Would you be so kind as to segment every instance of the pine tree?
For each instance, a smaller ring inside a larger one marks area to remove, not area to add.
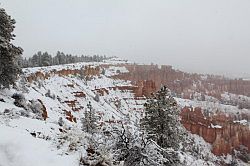
[[[13,19],[8,15],[7,14],[3,8],[0,8],[0,88],[1,86],[5,87],[9,87],[10,85],[14,85],[18,75],[19,74],[21,73],[21,70],[17,62],[18,56],[19,58],[22,53],[22,49],[19,47],[14,46],[11,42],[11,40],[13,40],[15,36],[12,32],[14,31],[15,25],[14,27],[15,21],[14,19]]]
[[[145,133],[147,135],[147,139],[150,139],[156,142],[160,146],[164,148],[168,148],[170,147],[174,149],[177,149],[182,138],[182,131],[181,125],[179,119],[179,112],[177,107],[177,103],[173,97],[170,94],[169,90],[164,86],[150,99],[145,103],[145,115],[141,121],[141,125],[142,129]]]
[[[87,105],[87,109],[84,114],[84,118],[82,120],[82,127],[83,131],[85,131],[92,134],[96,132],[97,126],[96,124],[97,120],[94,109],[93,108],[91,104],[91,103],[90,101]]]
[[[48,66],[52,65],[51,55],[48,54],[48,52],[46,52],[42,54],[41,57],[41,66]]]

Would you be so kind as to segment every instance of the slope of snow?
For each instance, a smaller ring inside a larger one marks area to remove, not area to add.
[[[110,87],[131,85],[130,83],[122,80],[113,80],[107,76],[115,75],[117,70],[121,72],[127,72],[126,68],[113,66],[107,69],[106,74],[99,77],[95,77],[86,83],[76,76],[61,77],[56,75],[45,80],[38,80],[37,82],[25,83],[26,92],[25,93],[21,87],[17,88],[20,90],[13,89],[1,91],[0,96],[5,102],[0,102],[0,131],[1,135],[0,140],[0,166],[34,166],[32,165],[42,166],[46,165],[51,166],[59,165],[62,166],[67,165],[75,166],[79,165],[79,161],[80,153],[71,153],[67,152],[67,146],[61,149],[57,149],[58,139],[62,133],[60,133],[58,123],[59,118],[63,116],[64,124],[70,128],[81,128],[80,120],[83,116],[86,109],[86,105],[90,101],[94,109],[101,115],[100,122],[106,122],[106,126],[108,121],[121,121],[125,119],[129,113],[133,124],[138,117],[140,113],[133,113],[131,112],[143,107],[133,100],[133,95],[130,91],[124,92],[119,90],[109,89]],[[36,119],[32,116],[28,117],[24,117],[19,113],[26,110],[23,108],[13,105],[14,99],[10,97],[15,93],[22,93],[29,104],[31,100],[41,100],[45,106],[48,113],[48,117],[45,121]],[[25,75],[29,75],[38,71],[45,72],[51,71],[55,69],[59,70],[67,68],[78,69],[85,65],[99,65],[103,63],[77,63],[79,64],[62,65],[46,67],[28,68],[24,70]],[[97,93],[95,90],[99,88],[107,88],[110,92],[104,96],[100,96],[100,102],[93,100]],[[64,110],[71,111],[72,115],[76,118],[78,123],[71,122],[67,120]],[[72,101],[76,99],[76,107],[81,109],[78,111],[74,112],[71,107],[66,104],[65,101]],[[74,92],[84,92],[87,97],[79,98],[74,96]],[[55,99],[45,96],[49,89],[50,93],[55,95]],[[115,104],[118,99],[122,103],[120,108],[118,109]],[[12,113],[5,113],[6,109],[10,110]],[[36,134],[35,138],[31,133]],[[74,85],[74,87],[67,86],[70,85]]]
[[[33,165],[40,166],[54,166],[58,165],[59,166],[77,165],[77,160],[78,156],[65,156],[67,155],[62,156],[58,155],[56,151],[50,150],[48,149],[52,149],[50,142],[40,139],[33,138],[33,136],[29,135],[24,131],[14,128],[1,125],[0,128],[1,135],[0,140],[0,165],[3,166],[35,166]]]
[[[93,108],[99,116],[99,127],[105,126],[108,127],[113,125],[117,126],[121,123],[125,124],[136,131],[143,110],[144,98],[135,100],[132,92],[128,90],[123,91],[113,87],[120,86],[131,86],[131,82],[123,80],[109,78],[118,72],[123,73],[128,72],[127,68],[117,66],[117,64],[132,63],[118,59],[112,59],[105,62],[97,63],[82,63],[44,67],[30,68],[24,69],[24,77],[39,71],[46,73],[53,70],[72,69],[80,69],[81,67],[90,65],[95,66],[107,64],[112,65],[105,69],[105,75],[94,76],[92,80],[86,81],[77,76],[72,75],[68,76],[61,76],[55,75],[47,79],[35,81],[31,83],[26,82],[25,85],[18,84],[18,90],[14,89],[0,91],[0,97],[5,101],[0,103],[0,166],[56,166],[79,166],[79,155],[87,155],[82,151],[69,151],[69,144],[74,143],[79,143],[81,148],[87,144],[84,139],[86,135],[81,135],[81,129],[82,125],[81,121],[87,108],[87,104],[91,102]],[[28,112],[28,117],[21,114],[27,110],[23,108],[13,105],[14,99],[10,97],[15,93],[22,93],[25,97],[27,104],[29,104],[33,101],[41,100],[45,107],[48,114],[46,121],[36,118],[33,112]],[[181,154],[182,159],[188,165],[192,166],[213,165],[212,161],[210,162],[206,161],[202,158],[198,159],[190,154]],[[176,98],[180,106],[202,106],[206,107],[215,103],[198,102]],[[203,155],[210,155],[214,162],[216,160],[209,150],[211,147],[207,144],[199,136],[194,136],[196,143],[203,146]],[[97,90],[103,88],[109,91],[102,96],[98,96],[101,100],[97,101],[93,98],[98,94]],[[77,123],[67,120],[66,111],[70,112],[76,119]],[[73,138],[68,142],[60,143],[59,138],[66,136]],[[67,101],[74,101],[78,111],[74,111],[67,103]],[[82,92],[87,96],[83,97],[76,97],[74,92]],[[59,126],[58,122],[61,117],[65,126]],[[48,90],[55,98],[47,97]],[[233,109],[228,106],[222,106],[230,110]],[[68,131],[65,133],[59,130]],[[26,86],[24,90],[22,86]]]

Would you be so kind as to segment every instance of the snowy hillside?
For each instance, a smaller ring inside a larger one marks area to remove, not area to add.
[[[111,77],[119,73],[125,73],[129,71],[124,67],[116,64],[123,63],[130,63],[119,60],[96,63],[82,63],[45,67],[29,68],[23,69],[23,73],[18,82],[17,87],[0,91],[0,166],[65,166],[78,166],[82,157],[86,157],[88,154],[87,150],[91,139],[95,139],[102,150],[100,153],[103,158],[110,160],[114,154],[106,151],[113,142],[108,132],[112,132],[112,128],[116,128],[121,129],[122,124],[134,133],[137,133],[140,119],[143,114],[143,109],[146,99],[142,97],[135,97],[132,90],[133,86],[130,81],[115,79]],[[206,165],[217,165],[222,158],[214,156],[210,151],[211,146],[200,137],[190,135],[193,139],[198,148],[196,156],[190,153],[179,153],[183,165],[197,166]],[[82,121],[84,114],[89,108],[88,104],[89,102],[97,117],[97,127],[99,132],[105,131],[105,135],[98,134],[93,137],[82,130]],[[195,102],[177,98],[178,104],[182,106],[189,105],[203,105]],[[224,158],[226,162],[231,160],[229,155]],[[79,69],[84,69],[85,73],[81,73]],[[18,101],[19,103],[13,104]]]

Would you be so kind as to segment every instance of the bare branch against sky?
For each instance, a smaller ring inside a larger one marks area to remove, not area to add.
[[[39,50],[55,53],[58,49],[67,53],[80,54],[105,54],[111,56],[117,56],[134,61],[146,63],[170,64],[179,69],[194,72],[205,72],[242,77],[250,77],[250,0],[135,0],[29,0],[2,0],[1,4],[7,11],[17,22],[15,32],[17,36],[15,43],[24,48],[24,56],[31,56]]]

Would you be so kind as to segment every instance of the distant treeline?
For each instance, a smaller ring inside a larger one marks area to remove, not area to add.
[[[95,55],[91,56],[87,55],[76,56],[78,55],[65,54],[62,52],[58,51],[55,56],[52,55],[47,52],[43,52],[39,51],[39,52],[35,54],[31,57],[27,59],[28,58],[21,58],[18,62],[18,63],[22,68],[31,67],[37,67],[48,66],[57,65],[74,63],[81,62],[101,62],[104,60],[110,59],[114,57],[106,57],[106,55]]]

